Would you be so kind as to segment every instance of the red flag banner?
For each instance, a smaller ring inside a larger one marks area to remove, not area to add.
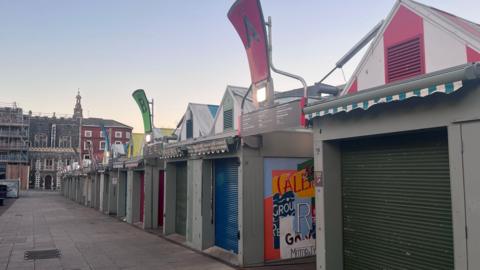
[[[228,17],[239,35],[245,47],[248,59],[251,76],[252,84],[256,84],[266,80],[270,77],[270,72],[267,48],[267,44],[265,23],[261,7],[260,0],[237,0],[230,9],[228,13]]]

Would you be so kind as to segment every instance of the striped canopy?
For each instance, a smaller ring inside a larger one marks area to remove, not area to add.
[[[454,82],[436,85],[421,89],[410,89],[395,95],[389,95],[379,98],[367,100],[351,104],[338,107],[333,107],[329,108],[316,112],[311,113],[306,115],[306,119],[311,119],[317,117],[321,117],[327,115],[332,115],[341,112],[349,112],[356,109],[361,109],[366,110],[373,106],[377,104],[394,102],[395,101],[401,101],[413,97],[425,97],[431,95],[435,93],[440,93],[449,94],[454,92],[460,89],[463,85],[463,81],[456,81]]]

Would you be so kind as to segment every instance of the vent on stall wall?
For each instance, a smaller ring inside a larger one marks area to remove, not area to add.
[[[190,118],[190,120],[186,120],[186,133],[187,139],[192,138],[193,138],[193,122]]]
[[[228,130],[233,129],[233,110],[231,109],[227,110],[226,109],[223,113],[224,119],[224,130]]]
[[[424,73],[424,64],[423,55],[422,40],[420,36],[415,38],[392,46],[387,48],[386,57],[386,62],[387,82],[392,82],[420,75]]]

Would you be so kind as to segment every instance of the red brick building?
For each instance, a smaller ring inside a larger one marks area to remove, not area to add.
[[[127,144],[131,137],[132,131],[132,127],[126,125],[114,120],[98,118],[82,118],[81,135],[81,153],[82,159],[92,159],[92,155],[99,161],[103,160],[103,155],[107,139],[103,133],[102,126],[104,126],[107,132],[110,144]],[[92,153],[89,153],[89,145],[91,145]]]

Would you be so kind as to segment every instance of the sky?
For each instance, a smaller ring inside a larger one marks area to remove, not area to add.
[[[144,89],[148,97],[154,99],[154,123],[156,127],[175,127],[185,111],[189,102],[219,104],[227,85],[247,86],[251,83],[247,59],[242,43],[226,15],[234,0],[33,0],[0,0],[0,103],[15,102],[26,111],[37,113],[73,114],[76,92],[80,88],[84,117],[99,117],[113,119],[134,127],[134,132],[143,132],[141,115],[130,93],[137,89]],[[331,69],[338,60],[376,24],[388,15],[395,2],[388,0],[345,0],[341,1],[307,0],[262,0],[263,14],[273,19],[273,61],[277,68],[303,76],[309,85],[317,82]],[[420,0],[424,3],[479,23],[480,0]],[[335,72],[326,82],[335,85],[344,84],[352,72],[362,55],[358,55],[340,71]],[[301,87],[297,81],[273,74],[275,90],[280,91]]]

